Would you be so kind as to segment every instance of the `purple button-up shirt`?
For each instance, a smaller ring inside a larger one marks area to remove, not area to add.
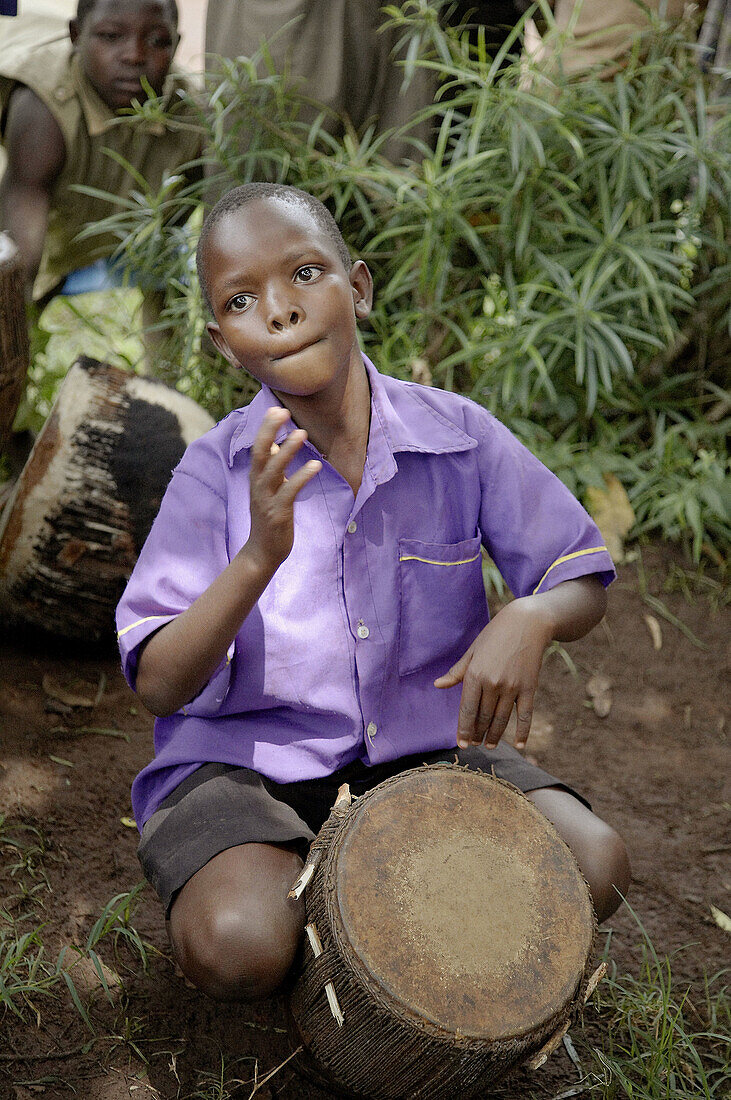
[[[461,686],[439,691],[432,681],[451,667],[489,620],[481,569],[483,545],[517,597],[546,590],[569,578],[595,573],[608,585],[615,572],[597,527],[571,493],[486,410],[458,395],[384,377],[366,360],[372,395],[371,425],[363,477],[357,496],[328,462],[294,501],[294,545],[239,630],[224,662],[200,694],[176,714],[155,721],[155,757],[133,782],[133,809],[140,828],[163,799],[202,762],[215,761],[246,766],[280,782],[323,776],[358,758],[373,764],[413,753],[455,746]],[[124,674],[134,687],[139,644],[152,632],[190,606],[239,551],[249,537],[249,468],[251,448],[267,409],[279,402],[265,387],[247,407],[235,411],[188,448],[174,474],[116,614]],[[307,442],[292,462],[292,470],[319,453]],[[291,423],[276,437],[280,443],[292,427]]]

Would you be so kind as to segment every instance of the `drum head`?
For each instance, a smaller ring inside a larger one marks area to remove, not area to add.
[[[350,965],[406,1015],[412,1015],[455,1035],[489,1041],[516,1038],[532,1032],[569,1005],[581,982],[592,945],[595,925],[588,888],[570,851],[547,820],[521,793],[502,781],[458,767],[439,765],[403,773],[358,800],[334,862],[336,933]]]

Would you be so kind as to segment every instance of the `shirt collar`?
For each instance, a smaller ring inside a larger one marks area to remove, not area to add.
[[[367,356],[363,355],[371,390],[371,422],[367,458],[367,463],[376,482],[388,481],[397,470],[394,453],[406,451],[436,454],[469,450],[477,446],[477,441],[441,414],[428,400],[428,390],[410,383],[404,383],[380,374]],[[237,411],[246,416],[232,435],[229,452],[229,467],[240,450],[251,448],[268,409],[281,406],[279,400],[267,386],[263,386],[246,408]],[[292,429],[286,424],[277,432],[276,441],[279,445]]]

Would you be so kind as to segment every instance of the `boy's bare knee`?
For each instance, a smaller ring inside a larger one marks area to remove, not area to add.
[[[168,928],[175,958],[186,977],[204,992],[219,1000],[254,1000],[270,996],[284,981],[296,956],[304,924],[303,902],[290,902],[286,896],[288,887],[302,864],[298,856],[284,848],[253,844],[228,850],[213,859],[185,885],[172,906]]]
[[[617,910],[630,887],[631,869],[627,849],[620,835],[614,829],[566,791],[555,788],[541,788],[530,792],[528,796],[555,827],[572,852],[589,886],[597,918],[601,923]]]
[[[612,827],[597,819],[602,827],[601,834],[598,840],[598,863],[603,868],[602,901],[601,912],[597,905],[597,916],[600,921],[605,920],[615,912],[628,892],[631,880],[631,867],[628,851],[622,838]]]
[[[201,990],[217,1000],[232,1001],[250,1001],[270,996],[281,985],[292,965],[299,945],[299,924],[290,920],[272,919],[272,914],[249,906],[249,912],[231,907],[211,906],[193,922],[175,920],[175,907],[171,914],[170,935],[176,960],[186,977]]]
[[[611,826],[594,816],[592,825],[580,842],[575,842],[571,846],[584,875],[589,885],[597,918],[600,923],[612,915],[619,907],[629,888],[631,877],[630,861],[626,847],[620,835]]]

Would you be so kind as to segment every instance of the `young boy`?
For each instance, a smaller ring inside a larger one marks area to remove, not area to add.
[[[0,67],[0,133],[8,158],[0,186],[0,225],[14,238],[25,264],[29,298],[43,303],[62,288],[68,275],[112,255],[119,242],[113,234],[78,240],[81,229],[115,212],[109,201],[77,192],[73,185],[84,184],[121,197],[140,185],[114,156],[123,158],[156,189],[167,174],[199,155],[202,141],[178,95],[187,81],[168,74],[178,40],[176,0],[79,0],[76,18],[70,22],[68,35],[44,35],[37,24],[27,23],[5,39]],[[136,100],[146,100],[145,80],[156,96],[165,93],[173,113],[170,122],[149,121],[121,113]],[[78,289],[97,289],[88,281]]]
[[[303,906],[285,899],[307,845],[327,815],[340,783],[348,781],[355,796],[405,768],[456,757],[468,766],[494,772],[525,790],[570,845],[589,883],[600,920],[615,910],[630,878],[623,841],[568,788],[500,741],[514,705],[518,713],[517,745],[525,746],[542,656],[551,639],[578,639],[601,619],[613,566],[596,528],[572,495],[485,410],[460,396],[383,377],[359,350],[356,327],[372,308],[372,279],[363,261],[353,262],[327,208],[301,191],[275,184],[249,184],[224,195],[204,224],[198,251],[199,276],[215,318],[208,331],[224,357],[263,383],[259,395],[189,447],[174,475],[117,613],[124,672],[156,720],[156,757],[135,779],[132,805],[142,832],[140,861],[167,908],[173,951],[184,973],[199,987],[220,1000],[269,995],[287,976],[303,931]],[[489,550],[516,596],[489,624],[481,570],[481,544]]]

